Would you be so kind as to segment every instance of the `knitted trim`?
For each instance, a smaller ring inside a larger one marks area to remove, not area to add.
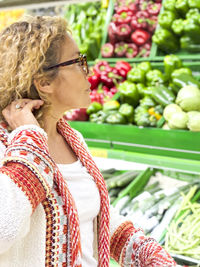
[[[28,124],[30,125],[26,125],[20,126],[18,127],[9,134],[8,138],[8,142],[11,143],[13,138],[16,138],[16,134],[17,135],[21,132],[25,130],[28,131],[26,130],[31,130],[37,132],[38,132],[42,135],[47,139],[47,134],[42,128],[38,126],[33,124]]]
[[[42,185],[46,193],[46,195],[48,195],[50,191],[50,187],[49,185],[40,173],[38,169],[32,164],[30,162],[23,158],[15,157],[7,157],[5,158],[4,158],[2,162],[3,164],[4,165],[5,165],[10,162],[14,162],[23,164],[24,165],[32,171],[32,172],[37,178],[37,179]]]
[[[102,175],[99,170],[91,156],[80,141],[77,135],[69,125],[63,117],[58,123],[58,130],[66,140],[82,163],[86,167],[88,171],[93,177],[96,183],[99,190],[101,200],[100,213],[98,217],[98,252],[99,266],[109,266],[110,248],[110,231],[109,227],[110,223],[109,202],[108,193],[105,182]],[[70,222],[70,227],[72,235],[76,235],[78,225],[73,224],[72,226]],[[77,259],[80,250],[78,248],[78,251],[76,245],[73,253]],[[78,238],[77,242],[80,244],[80,240]],[[73,262],[74,264],[74,259]]]
[[[42,202],[46,216],[46,248],[45,267],[47,267],[58,266],[59,260],[59,248],[60,243],[59,241],[60,235],[59,237],[60,222],[60,218],[59,207],[55,196],[54,193],[51,193],[46,200]]]
[[[23,192],[28,198],[30,202],[32,207],[32,211],[34,211],[40,202],[46,198],[44,189],[42,185],[29,168],[24,165],[20,163],[18,163],[8,162],[7,165],[2,167],[1,169],[1,173],[6,174]],[[23,174],[26,173],[26,175]]]
[[[113,235],[110,242],[110,249],[111,257],[118,262],[119,262],[120,256],[122,251],[130,236],[135,230],[134,226],[133,226],[132,222],[128,221],[127,221],[123,223],[116,229],[116,230]]]

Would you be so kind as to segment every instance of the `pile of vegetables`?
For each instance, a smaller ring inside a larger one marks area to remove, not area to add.
[[[157,44],[160,50],[169,53],[174,53],[180,49],[187,52],[192,53],[200,52],[200,2],[197,0],[164,0],[163,3],[164,11],[159,14],[158,21],[158,26],[152,38],[153,42]]]
[[[98,88],[105,88],[100,78],[98,83],[95,84],[96,88],[94,88],[92,84],[93,91],[91,92],[91,96],[93,103],[88,107],[89,120],[93,122],[102,123],[104,122],[113,124],[118,123],[122,124],[129,123],[135,124],[138,126],[147,126],[155,127],[159,125],[163,118],[162,116],[164,107],[174,102],[175,100],[178,89],[174,87],[174,83],[172,83],[171,76],[181,74],[187,72],[192,76],[191,70],[186,68],[182,68],[182,61],[175,55],[165,56],[164,63],[165,70],[163,72],[157,69],[153,69],[150,62],[143,62],[133,66],[132,69],[130,64],[121,61],[117,62],[115,67],[119,70],[118,74],[120,77],[120,70],[121,72],[121,78],[113,80],[111,85],[115,84],[115,89],[118,92],[110,99],[104,99],[104,101],[98,101],[99,96],[94,99],[94,95],[98,94],[99,90]],[[106,65],[106,68],[101,66],[99,75],[105,75],[105,71],[109,63],[105,62],[103,63],[98,63],[97,65],[102,64]],[[122,78],[122,73],[124,71],[125,74]],[[95,72],[96,66],[93,68]],[[114,89],[110,88],[110,92]],[[97,101],[101,104],[96,104]],[[96,78],[96,74],[93,76]],[[91,107],[97,107],[97,109]],[[178,71],[178,73],[173,73]],[[117,70],[115,70],[116,74]]]
[[[198,202],[200,195],[199,175],[182,173],[166,170],[149,168],[142,170],[119,171],[112,168],[107,170],[102,171],[107,187],[112,205],[123,215],[132,220],[136,227],[142,227],[144,232],[163,244],[172,255],[177,257],[181,255],[190,256],[190,261],[194,263],[193,259],[199,259],[199,245],[200,247],[199,226],[200,222],[198,214],[200,207]],[[167,187],[162,184],[163,179],[169,179]],[[169,186],[170,182],[171,185],[176,184],[176,186]],[[176,178],[173,179],[168,177]]]
[[[88,60],[95,60],[98,56],[100,52],[101,45],[105,22],[106,21],[107,9],[102,7],[100,2],[89,2],[87,3],[75,4],[67,5],[66,9],[65,16],[70,26],[75,40],[82,54],[87,54]]]
[[[81,114],[81,120],[88,120],[97,123],[124,124],[132,124],[144,127],[162,127],[165,129],[188,129],[192,131],[200,131],[200,83],[193,74],[190,68],[184,66],[182,60],[176,55],[171,54],[164,57],[163,70],[158,69],[154,69],[150,62],[144,62],[132,65],[124,61],[118,61],[113,67],[106,61],[98,61],[92,69],[94,74],[88,78],[91,85],[91,103],[87,110],[81,110],[77,113]],[[79,120],[76,110],[75,116],[71,116],[72,112],[66,117],[70,120]],[[82,116],[83,111],[86,116]]]
[[[182,193],[183,198],[179,208],[176,213],[174,218],[171,223],[168,229],[165,239],[165,248],[171,253],[180,255],[189,256],[190,258],[198,260],[198,263],[200,263],[200,252],[199,254],[200,246],[200,239],[199,230],[200,220],[199,216],[200,208],[200,203],[196,202],[199,198],[200,194],[198,186],[197,185],[192,187],[186,195]]]
[[[134,1],[130,0],[116,1],[115,6],[114,13],[110,23],[108,27],[108,39],[107,43],[102,46],[101,51],[101,55],[106,58],[113,57],[123,57],[132,58],[141,56],[142,57],[148,57],[150,53],[151,45],[151,37],[155,30],[157,23],[157,17],[160,11],[161,5],[161,1],[154,1],[136,0]]]

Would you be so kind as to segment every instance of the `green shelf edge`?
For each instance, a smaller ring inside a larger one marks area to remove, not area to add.
[[[82,133],[85,140],[89,147],[96,151],[96,156],[120,159],[162,167],[198,173],[200,170],[199,158],[200,160],[200,133],[191,132],[182,130],[165,130],[157,128],[142,128],[132,125],[121,125],[99,124],[88,122],[74,122],[69,122],[72,127]]]
[[[104,158],[108,158],[124,160],[137,163],[146,164],[153,167],[157,168],[168,169],[186,172],[189,173],[195,173],[199,174],[200,172],[200,166],[199,161],[195,160],[184,159],[168,157],[157,155],[148,154],[132,152],[122,151],[124,150],[110,149],[91,147],[89,145],[89,149],[92,155]]]

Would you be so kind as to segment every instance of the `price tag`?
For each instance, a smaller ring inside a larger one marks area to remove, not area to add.
[[[90,151],[93,157],[98,157],[107,158],[108,156],[108,151],[105,149],[90,149]]]

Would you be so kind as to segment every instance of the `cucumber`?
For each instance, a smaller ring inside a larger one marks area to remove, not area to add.
[[[114,196],[115,198],[121,190],[121,188],[113,188],[109,190],[109,196],[112,197]]]
[[[114,207],[120,199],[127,195],[131,196],[130,197],[130,198],[134,198],[137,195],[142,191],[144,187],[147,183],[152,175],[155,173],[156,169],[147,168],[147,169],[138,174],[136,178],[121,192],[119,194],[117,198],[113,203]]]
[[[127,180],[129,180],[129,182],[133,179],[138,175],[138,171],[128,171],[124,173],[113,177],[107,180],[106,181],[107,189],[110,190],[112,188],[118,187],[122,187],[128,183]]]
[[[120,178],[119,181],[118,180],[116,184],[118,187],[122,187],[125,186],[131,182],[141,171],[130,171],[128,172],[122,176],[120,177],[118,178]]]

